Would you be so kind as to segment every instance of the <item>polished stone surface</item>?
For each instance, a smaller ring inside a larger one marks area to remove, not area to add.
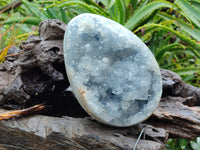
[[[144,43],[134,34],[119,24],[111,20],[104,17],[92,14],[81,14],[70,21],[67,27],[64,39],[64,54],[67,73],[73,93],[87,113],[100,122],[114,126],[122,127],[134,125],[148,118],[156,108],[160,99],[162,91],[161,77],[159,67],[153,55]]]

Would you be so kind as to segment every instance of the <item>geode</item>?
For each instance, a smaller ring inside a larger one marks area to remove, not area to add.
[[[69,23],[66,30],[64,40],[64,52],[65,64],[67,73],[73,93],[87,113],[100,122],[113,126],[124,127],[133,125],[143,121],[151,115],[156,108],[159,102],[161,96],[162,90],[161,76],[159,67],[153,55],[146,45],[133,33],[121,25],[111,20],[101,16],[86,13],[88,14],[82,14],[72,19]]]

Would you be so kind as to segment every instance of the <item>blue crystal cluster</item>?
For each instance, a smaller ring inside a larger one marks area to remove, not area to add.
[[[70,21],[67,27],[64,39],[64,55],[67,74],[74,94],[83,108],[93,117],[97,120],[103,123],[114,126],[123,127],[130,126],[141,122],[151,115],[158,105],[161,95],[162,90],[161,77],[159,67],[154,57],[148,48],[137,36],[121,25],[111,20],[104,17],[92,14],[81,14]]]

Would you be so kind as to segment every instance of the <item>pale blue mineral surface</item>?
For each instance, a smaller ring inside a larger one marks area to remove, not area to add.
[[[151,115],[158,105],[161,95],[162,90],[161,77],[159,67],[154,57],[148,48],[137,36],[121,25],[111,20],[104,17],[92,14],[81,14],[70,21],[67,27],[64,39],[64,52],[65,64],[68,76],[73,93],[87,113],[100,122],[113,126],[124,127],[133,125],[143,121]]]

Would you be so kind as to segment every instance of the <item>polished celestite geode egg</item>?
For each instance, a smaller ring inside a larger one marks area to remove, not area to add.
[[[82,14],[72,19],[69,23],[67,27],[64,39],[64,52],[65,64],[67,73],[73,93],[81,105],[87,113],[100,122],[113,126],[124,127],[133,125],[143,121],[151,115],[158,105],[162,91],[161,76],[159,67],[154,57],[146,45],[133,33],[121,25],[111,20],[101,16],[86,13],[88,14]]]

